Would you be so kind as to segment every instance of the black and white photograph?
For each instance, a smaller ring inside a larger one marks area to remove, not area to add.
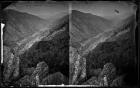
[[[132,83],[133,85],[133,82],[137,82],[137,71],[136,67],[137,65],[136,52],[135,39],[136,19],[136,5],[132,3],[120,2],[107,2],[104,1],[100,2],[86,2],[88,3],[82,2],[78,2],[72,3],[71,19],[70,26],[70,44],[71,56],[70,61],[71,59],[70,66],[71,68],[70,73],[71,73],[70,77],[72,76],[71,80],[71,84],[76,85],[93,85],[98,87],[99,86],[112,86],[110,87],[119,86],[123,86],[121,85],[127,86]]]
[[[3,29],[3,62],[4,69],[3,67],[2,81],[5,87],[6,86],[28,86],[49,85],[62,85],[60,84],[67,85],[69,82],[69,29],[69,19],[68,14],[69,12],[67,3],[39,2],[18,2],[10,5],[3,10],[3,21],[5,22],[5,26]]]
[[[48,1],[4,1],[0,3],[1,7],[0,9],[1,30],[1,53],[0,76],[0,87],[119,87],[138,88],[139,86],[138,81],[139,83],[139,67],[137,39],[138,35],[138,28],[137,15],[138,5],[133,1],[59,1],[53,1]]]

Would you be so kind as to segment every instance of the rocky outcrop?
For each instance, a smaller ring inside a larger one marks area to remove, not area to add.
[[[27,71],[28,72],[29,72],[28,75],[26,75],[17,81],[16,84],[23,87],[24,86],[38,86],[41,82],[43,78],[44,80],[45,76],[46,78],[49,72],[49,67],[48,66],[45,62],[41,61],[43,62],[39,62],[36,67],[34,70],[34,68],[30,68],[26,69]],[[27,70],[33,70],[30,72]],[[32,74],[30,73],[32,72]]]
[[[82,57],[76,48],[70,47],[70,84],[80,84],[78,83],[86,77],[86,58]]]
[[[92,78],[87,79],[87,81],[83,83],[83,85],[87,85],[102,86],[109,86],[113,83],[112,82],[116,77],[116,70],[115,66],[111,63],[106,63],[103,68],[102,70],[101,68],[93,70],[93,75],[95,76],[90,77]],[[96,73],[98,73],[96,76],[94,72],[97,71]]]
[[[49,68],[47,64],[44,62],[39,62],[37,65],[36,69],[34,71],[31,76],[32,82],[36,82],[35,83],[36,84],[37,80],[39,84],[41,82],[43,78],[47,76],[49,72]],[[34,83],[33,83],[33,84],[34,84]]]
[[[99,86],[99,82],[97,77],[91,77],[91,78],[87,80],[87,81],[82,84],[83,85],[92,85]]]
[[[106,77],[107,79],[107,84],[110,85],[116,76],[116,67],[111,63],[106,63],[103,68],[102,72],[100,73],[99,78],[103,78]]]
[[[4,77],[4,81],[8,81],[8,82],[18,77],[19,75],[19,65],[20,61],[19,57],[15,56],[14,54],[10,52],[10,48],[6,46],[4,46],[4,72],[3,73]]]
[[[124,75],[120,76],[119,76],[115,78],[112,82],[110,86],[113,87],[121,87],[125,85],[124,82]]]
[[[25,76],[21,78],[21,79],[16,82],[17,85],[21,87],[27,86],[31,86],[32,84],[30,78],[30,76],[29,75],[25,75]]]

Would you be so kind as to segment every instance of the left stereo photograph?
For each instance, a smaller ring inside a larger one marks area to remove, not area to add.
[[[49,85],[68,85],[69,83],[69,29],[69,11],[68,4],[64,2],[31,2],[23,2],[13,3],[9,5],[8,6],[9,2],[7,3],[3,3],[3,5],[7,7],[5,7],[1,9],[2,13],[1,18],[3,24],[6,24],[3,28],[3,35],[2,46],[3,44],[1,51],[4,52],[0,55],[2,56],[0,69],[1,69],[0,81],[0,86],[15,86],[19,87],[24,86],[28,86]]]

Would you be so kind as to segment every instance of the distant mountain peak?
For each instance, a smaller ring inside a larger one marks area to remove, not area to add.
[[[5,9],[4,11],[4,15],[10,15],[15,16],[13,15],[17,16],[18,15],[26,17],[26,16],[31,17],[35,17],[41,20],[48,21],[44,19],[32,14],[25,12],[18,11],[13,9]]]
[[[38,31],[47,29],[48,21],[38,17],[38,16],[33,15],[28,13],[22,12],[17,11],[12,9],[8,9],[4,10],[2,14],[3,18],[4,22],[5,20],[6,25],[4,29],[4,43],[9,45],[10,43],[10,45],[14,43],[15,42],[19,41],[25,38],[26,37],[27,37]]]
[[[90,38],[91,37],[97,36],[97,35],[106,31],[111,30],[111,26],[112,28],[110,20],[108,20],[102,17],[96,15],[90,14],[92,13],[87,13],[76,10],[72,10],[72,18],[71,16],[72,20],[71,18],[72,24],[72,26],[70,30],[71,30],[70,32],[72,33],[69,33],[73,35],[70,35],[74,37],[74,40],[71,41],[75,42],[79,42],[80,43]]]

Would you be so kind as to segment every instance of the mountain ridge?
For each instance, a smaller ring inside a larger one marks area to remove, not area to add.
[[[44,27],[46,27],[47,23],[47,20],[42,19],[36,16],[26,13],[19,12],[15,10],[10,9],[6,9],[5,11],[4,9],[3,16],[4,14],[4,18],[6,21],[6,25],[4,29],[4,43],[5,43],[9,45],[13,45],[9,43],[12,43],[12,41],[15,42],[25,38],[26,37],[36,32],[37,31],[38,31]]]
[[[71,38],[72,42],[79,42],[79,43],[83,42],[88,39],[88,38],[93,37],[99,34],[100,33],[111,29],[111,22],[108,20],[102,17],[90,14],[91,13],[86,13],[75,10],[72,10],[72,18],[71,16],[72,20],[71,19],[72,23],[72,28],[70,30],[70,34],[72,38],[72,40]]]

